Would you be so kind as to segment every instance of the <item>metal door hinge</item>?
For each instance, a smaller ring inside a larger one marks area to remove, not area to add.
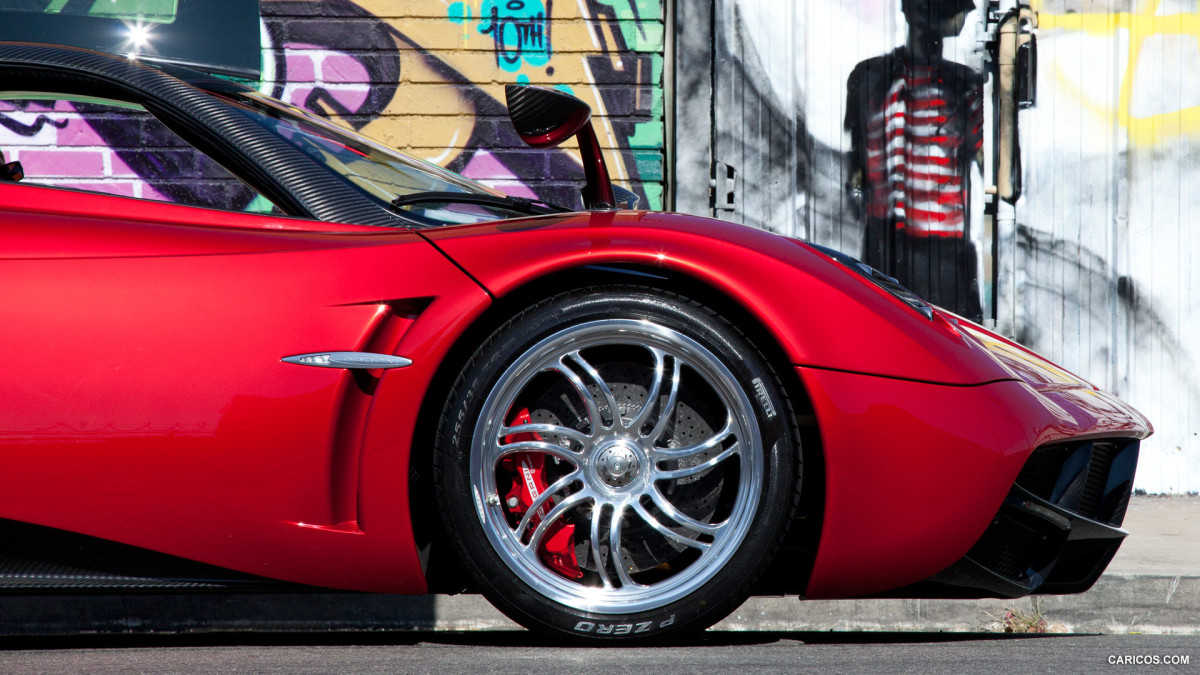
[[[717,212],[723,211],[732,212],[737,209],[736,171],[733,166],[720,162],[715,162],[713,176],[710,180],[710,206]]]

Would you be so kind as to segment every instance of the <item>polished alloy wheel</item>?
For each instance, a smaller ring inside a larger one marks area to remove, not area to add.
[[[522,352],[500,376],[483,403],[471,442],[469,474],[474,505],[488,541],[506,567],[533,590],[550,600],[580,611],[629,614],[662,607],[689,595],[719,574],[744,540],[753,523],[763,487],[764,453],[752,403],[729,368],[705,346],[676,330],[651,321],[632,319],[601,319],[564,327]]]

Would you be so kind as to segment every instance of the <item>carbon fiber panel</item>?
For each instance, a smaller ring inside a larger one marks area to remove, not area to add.
[[[296,590],[302,587],[207,565],[146,550],[54,529],[0,519],[0,593],[83,591],[113,592],[170,590],[175,591],[226,591],[232,589],[259,590]]]

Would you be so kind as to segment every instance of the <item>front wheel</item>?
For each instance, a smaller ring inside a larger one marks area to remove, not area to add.
[[[559,296],[536,304],[492,334],[463,370],[447,407],[437,449],[439,499],[447,534],[485,594],[497,607],[526,627],[590,638],[657,638],[708,627],[737,607],[747,596],[781,541],[796,501],[798,448],[790,407],[765,359],[733,325],[697,303],[653,289],[618,287]]]

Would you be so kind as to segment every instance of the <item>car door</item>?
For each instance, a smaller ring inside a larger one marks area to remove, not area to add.
[[[6,318],[0,348],[8,363],[0,369],[0,517],[60,528],[248,571],[307,580],[272,561],[312,548],[282,531],[299,525],[357,531],[359,451],[371,391],[367,381],[346,370],[308,367],[280,361],[285,356],[332,350],[392,352],[422,309],[448,295],[486,301],[486,295],[436,249],[409,230],[332,225],[274,215],[270,202],[185,144],[161,144],[156,156],[136,158],[136,145],[155,135],[97,131],[117,117],[111,109],[95,124],[55,113],[102,104],[94,100],[62,102],[65,97],[16,119],[35,127],[41,114],[46,120],[35,135],[1,139],[7,156],[23,162],[26,181],[0,184],[0,316]],[[47,128],[56,132],[55,143],[36,144]]]

